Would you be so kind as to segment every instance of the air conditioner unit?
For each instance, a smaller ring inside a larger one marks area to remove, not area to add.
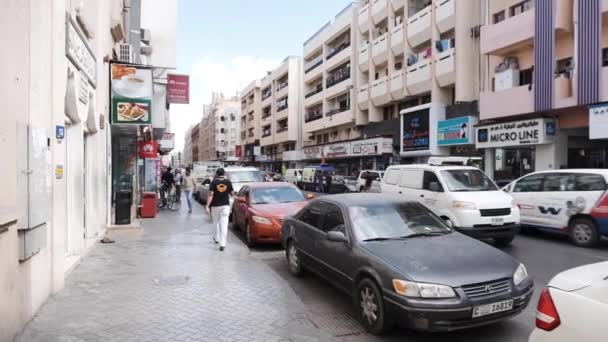
[[[117,56],[119,61],[127,63],[133,63],[133,56],[132,45],[130,44],[121,43],[120,45],[119,43],[119,50]]]
[[[141,29],[140,32],[140,40],[145,43],[148,44],[149,44],[151,39],[150,30],[148,29]]]
[[[118,43],[124,39],[124,32],[121,24],[119,23],[117,23],[110,29],[112,37],[115,43]]]
[[[151,46],[143,46],[140,48],[140,52],[142,55],[149,56],[152,54],[153,50]]]

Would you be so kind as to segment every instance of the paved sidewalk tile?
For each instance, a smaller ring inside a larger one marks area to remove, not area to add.
[[[180,212],[161,212],[156,219],[146,220],[142,231],[114,231],[109,234],[117,243],[97,245],[68,278],[65,289],[48,300],[17,341],[22,342],[139,341],[331,341],[333,337],[301,317],[307,316],[305,306],[290,287],[262,261],[250,257],[250,251],[231,233],[226,251],[220,253],[211,238],[213,229],[199,204],[191,216],[184,207]]]

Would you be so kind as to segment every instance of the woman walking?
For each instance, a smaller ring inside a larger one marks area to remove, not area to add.
[[[190,169],[186,169],[186,176],[184,180],[184,192],[186,196],[187,202],[189,209],[188,213],[192,213],[192,197],[193,191],[197,190],[196,189],[196,183],[194,178],[191,174],[191,173]]]

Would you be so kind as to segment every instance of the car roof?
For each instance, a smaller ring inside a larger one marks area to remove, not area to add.
[[[548,170],[538,171],[531,174],[538,174],[557,173],[574,173],[595,174],[600,174],[606,176],[608,176],[608,169],[561,169],[557,170]]]
[[[404,203],[403,199],[391,195],[376,193],[351,193],[347,194],[337,194],[335,195],[318,197],[314,199],[314,202],[318,202],[321,201],[326,202],[330,202],[338,205],[347,206],[367,206],[371,204],[378,203],[395,204]]]
[[[251,189],[268,188],[276,188],[281,187],[288,188],[286,187],[292,188],[296,188],[293,184],[285,182],[251,182],[253,183],[248,183],[244,186],[250,187]]]
[[[478,168],[470,166],[448,165],[444,165],[438,166],[440,165],[418,164],[410,164],[406,165],[398,165],[390,166],[386,169],[412,169],[410,168],[416,169],[439,170],[479,170]]]

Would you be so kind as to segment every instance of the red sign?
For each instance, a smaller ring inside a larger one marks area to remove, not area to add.
[[[242,145],[236,145],[235,148],[235,157],[238,158],[242,158]]]
[[[158,148],[158,143],[155,141],[142,141],[140,142],[139,143],[139,157],[145,159],[153,158],[157,158]]]
[[[189,76],[187,75],[168,74],[167,78],[168,82],[167,89],[167,103],[184,104],[189,104]]]

